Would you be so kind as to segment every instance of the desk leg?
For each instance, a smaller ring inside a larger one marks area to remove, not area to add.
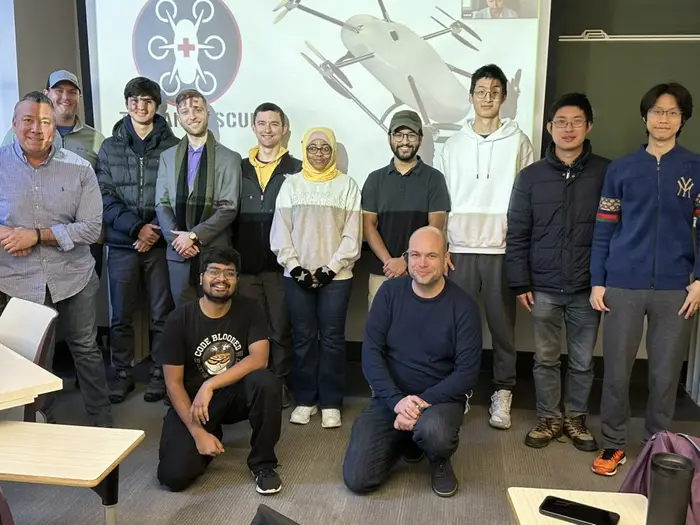
[[[92,489],[101,497],[104,509],[105,521],[104,520],[105,525],[116,525],[117,521],[116,505],[118,501],[119,475],[119,466],[117,465],[100,484]]]

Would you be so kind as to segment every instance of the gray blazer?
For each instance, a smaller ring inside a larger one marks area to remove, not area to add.
[[[214,189],[213,201],[214,213],[208,219],[192,228],[203,248],[211,246],[232,247],[232,224],[237,215],[241,188],[241,155],[216,142],[215,156],[216,160],[215,171],[217,183]],[[171,232],[178,229],[175,215],[178,178],[179,173],[176,172],[175,161],[177,146],[173,146],[161,153],[156,186],[156,212],[161,231],[168,243],[166,259],[181,262],[186,261],[172,247],[174,236]]]

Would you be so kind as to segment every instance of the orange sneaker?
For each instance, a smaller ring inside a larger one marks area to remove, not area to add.
[[[598,456],[594,461],[592,467],[592,471],[598,475],[609,476],[614,476],[617,472],[618,465],[622,465],[626,463],[626,456],[624,450],[620,449],[607,448],[602,450]]]

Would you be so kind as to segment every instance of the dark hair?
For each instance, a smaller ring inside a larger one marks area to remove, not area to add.
[[[686,122],[691,118],[693,109],[693,103],[692,96],[688,90],[682,85],[678,83],[662,83],[651,88],[642,98],[640,104],[640,112],[642,117],[645,121],[649,112],[656,104],[659,98],[664,95],[670,95],[674,97],[682,113],[682,119],[680,128],[676,135],[679,136]]]
[[[161,90],[159,84],[145,77],[136,77],[129,81],[124,88],[124,98],[126,102],[131,97],[146,96],[150,97],[155,101],[156,106],[160,106],[162,101]]]
[[[176,108],[179,108],[180,105],[188,100],[192,99],[197,98],[201,99],[206,106],[207,102],[205,97],[198,90],[194,89],[188,89],[183,91],[178,94],[175,100]]]
[[[477,81],[484,78],[488,79],[491,78],[497,80],[501,83],[503,97],[507,96],[507,79],[501,68],[494,64],[489,64],[479,68],[472,74],[470,90],[470,94],[473,95]]]
[[[33,91],[23,95],[15,105],[14,110],[14,115],[16,116],[17,109],[20,104],[25,101],[30,101],[41,104],[45,104],[49,106],[53,112],[54,106],[52,100],[44,94],[38,91]]]
[[[584,114],[588,123],[593,123],[594,119],[593,110],[590,102],[587,96],[582,93],[574,92],[576,93],[569,93],[562,96],[550,106],[548,114],[548,122],[552,122],[557,112],[564,107],[576,107],[583,111]]]
[[[237,271],[240,271],[241,265],[241,257],[239,252],[232,248],[226,248],[212,247],[204,252],[202,259],[201,268],[202,274],[206,270],[209,264],[214,264],[233,265]]]
[[[270,102],[266,102],[259,105],[255,110],[253,116],[253,122],[255,122],[256,118],[259,113],[264,112],[270,111],[278,113],[281,119],[281,122],[283,126],[288,123],[286,114],[284,112],[277,104]]]

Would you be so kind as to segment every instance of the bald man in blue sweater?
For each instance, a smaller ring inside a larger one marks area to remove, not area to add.
[[[445,236],[439,229],[429,226],[417,230],[412,236],[406,254],[409,276],[386,281],[379,289],[367,318],[362,353],[362,363],[365,376],[373,391],[371,402],[354,423],[343,467],[344,480],[347,487],[357,493],[366,493],[378,488],[388,477],[393,466],[401,455],[409,462],[418,462],[426,455],[431,464],[431,487],[438,496],[449,497],[456,493],[458,486],[450,461],[458,446],[466,395],[474,388],[479,371],[482,349],[481,320],[477,304],[471,296],[445,277],[447,261]]]

